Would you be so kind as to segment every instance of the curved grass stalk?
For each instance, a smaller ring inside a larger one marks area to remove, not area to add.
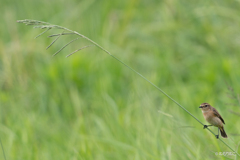
[[[141,74],[135,70],[119,59],[113,55],[108,51],[104,48],[92,40],[85,36],[77,32],[61,26],[51,24],[46,22],[35,20],[31,20],[25,19],[27,20],[20,20],[16,22],[21,23],[23,23],[27,25],[37,25],[33,28],[50,29],[55,29],[53,28],[61,29],[69,32],[61,35],[67,35],[74,34],[79,36],[85,39],[91,43],[95,46],[99,48],[116,60],[135,73],[141,77],[153,86],[158,90],[172,101],[186,112],[191,116],[203,126],[205,125],[184,107],[170,96],[160,88],[150,81],[145,77]],[[226,145],[229,149],[235,153],[240,157],[240,155],[231,147],[220,138],[218,138],[222,143]],[[74,53],[82,49],[89,47],[88,45],[77,50],[66,56],[67,57],[71,56]],[[208,130],[215,136],[214,132],[211,129],[207,128],[206,129]],[[55,35],[51,35],[48,37],[58,36],[61,34],[53,34]],[[63,47],[63,48],[59,50],[59,52],[68,45],[68,44]],[[45,30],[44,32],[39,35],[41,35],[47,32]],[[68,43],[70,44],[72,41]],[[54,56],[56,54],[55,52]],[[73,40],[74,41],[77,39]]]

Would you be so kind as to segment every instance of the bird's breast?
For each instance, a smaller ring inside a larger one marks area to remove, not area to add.
[[[204,117],[206,120],[208,122],[212,125],[218,127],[222,127],[223,125],[221,120],[219,119],[221,118],[219,118],[213,114],[211,114],[206,112],[202,114],[204,115]]]

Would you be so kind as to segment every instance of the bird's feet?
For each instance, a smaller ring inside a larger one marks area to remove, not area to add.
[[[207,128],[208,126],[209,125],[204,125],[203,129]]]
[[[215,135],[218,140],[219,136],[220,135]]]

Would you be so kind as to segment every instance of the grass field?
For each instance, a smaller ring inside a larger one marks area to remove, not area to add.
[[[53,41],[46,34],[34,39],[42,31],[25,25],[16,23],[18,19],[35,19],[63,26],[83,34],[98,43],[124,62],[136,70],[171,96],[201,121],[206,123],[198,106],[204,102],[208,102],[219,111],[226,123],[225,128],[229,138],[223,140],[240,154],[240,100],[239,96],[240,92],[240,54],[240,1],[195,1],[185,0],[181,1],[173,0],[160,1],[154,0],[141,0],[104,1],[88,0],[81,1],[73,0],[67,1],[45,0],[37,1],[23,0],[19,1],[7,0],[0,0],[1,37],[0,43],[0,137],[3,145],[7,160],[145,160],[194,159],[198,160],[207,159],[239,159],[239,157],[215,155],[216,152],[231,152],[231,150],[218,140],[198,122],[160,92],[140,77],[96,47],[92,47],[79,52],[66,59],[66,55],[88,43],[82,39],[71,44],[54,57],[50,56],[72,39],[68,37],[61,37],[49,50],[44,49]],[[0,160],[5,158],[0,149]],[[57,29],[49,33],[60,33]],[[217,127],[211,129],[217,134]]]

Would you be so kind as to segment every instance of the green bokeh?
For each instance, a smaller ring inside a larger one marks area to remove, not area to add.
[[[224,141],[236,150],[240,141],[240,130],[239,126],[240,110],[239,86],[240,74],[239,56],[240,46],[240,1],[224,1],[168,0],[162,1],[146,0],[98,1],[90,0],[80,1],[74,0],[66,1],[46,0],[36,1],[24,0],[18,1],[8,0],[0,0],[0,37],[0,133],[0,137],[2,141],[7,159],[18,160],[109,160],[190,159],[228,159],[228,157],[216,156],[214,152],[229,152],[231,151],[189,115],[148,83],[102,51],[95,47],[85,49],[66,59],[66,55],[85,45],[86,41],[82,39],[71,44],[53,58],[53,54],[73,38],[71,37],[61,37],[50,49],[44,50],[53,40],[45,34],[36,39],[33,38],[42,31],[16,22],[17,20],[26,19],[35,19],[63,26],[76,31],[92,39],[143,75],[166,92],[204,123],[206,123],[198,106],[204,102],[208,102],[218,110],[226,122],[225,129],[229,137]],[[60,33],[57,29],[50,33]],[[2,151],[0,151],[0,159],[3,159]],[[216,133],[218,128],[212,128]]]

